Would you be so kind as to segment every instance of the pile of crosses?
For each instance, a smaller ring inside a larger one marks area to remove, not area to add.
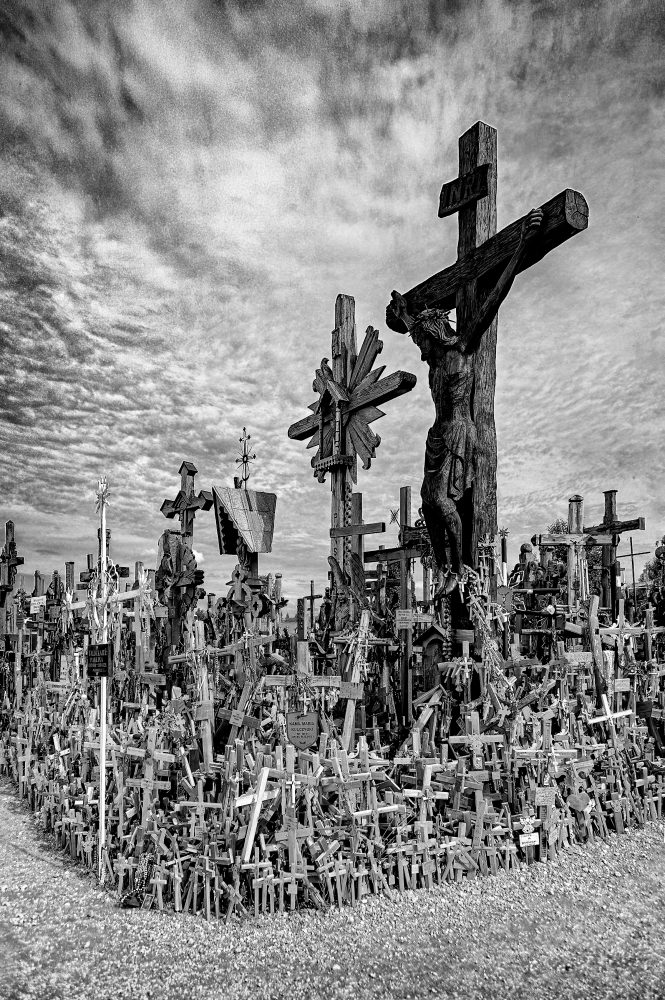
[[[621,596],[612,623],[601,624],[598,596],[583,593],[586,577],[575,562],[572,593],[561,602],[569,580],[556,581],[557,592],[529,595],[526,555],[521,580],[491,598],[494,559],[487,544],[483,571],[465,581],[472,628],[447,634],[443,602],[432,602],[430,615],[403,606],[390,613],[371,586],[363,593],[333,573],[331,606],[304,641],[278,634],[279,591],[258,573],[256,536],[235,537],[259,501],[240,490],[213,490],[221,545],[241,552],[225,602],[196,611],[197,572],[191,561],[191,520],[162,538],[156,578],[137,567],[133,589],[121,593],[122,570],[108,558],[105,513],[108,491],[103,481],[97,494],[102,516],[99,559],[88,568],[85,602],[50,581],[42,640],[39,615],[33,654],[30,600],[13,589],[19,564],[11,523],[2,556],[7,654],[2,714],[0,765],[62,848],[114,885],[124,905],[157,906],[227,920],[299,907],[354,906],[366,893],[384,894],[508,871],[662,816],[665,770],[660,762],[662,691],[661,634],[647,611],[643,624],[627,624]],[[534,610],[550,629],[524,628],[525,612],[505,606],[528,597],[550,602]],[[424,532],[404,518],[398,557],[402,567],[414,558],[409,547]],[[362,712],[366,685],[390,690],[381,713]],[[566,535],[537,538],[543,563],[548,546],[573,545]],[[194,493],[184,485],[180,516],[188,517]],[[582,519],[581,498],[573,498],[571,519]],[[57,657],[61,660],[59,679],[46,679]],[[45,665],[17,671],[21,657]],[[583,560],[588,538],[574,548],[575,560]],[[101,699],[98,676],[110,686]],[[410,686],[434,674],[434,684]],[[453,646],[461,655],[438,658]]]

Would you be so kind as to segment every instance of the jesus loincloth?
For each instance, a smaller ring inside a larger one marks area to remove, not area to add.
[[[427,487],[427,492],[438,492],[441,487],[445,490],[448,497],[454,501],[458,501],[475,480],[475,461],[477,440],[475,424],[460,420],[448,425],[448,433],[444,436],[434,433],[432,427],[428,432],[426,443],[423,490]]]

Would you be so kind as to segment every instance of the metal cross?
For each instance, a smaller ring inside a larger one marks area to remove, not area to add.
[[[242,446],[242,451],[240,457],[236,459],[236,463],[242,466],[241,478],[242,482],[242,488],[247,489],[247,482],[250,476],[249,463],[257,459],[255,454],[249,454],[248,444],[251,439],[251,435],[247,435],[245,426],[243,432],[242,436],[239,440]]]

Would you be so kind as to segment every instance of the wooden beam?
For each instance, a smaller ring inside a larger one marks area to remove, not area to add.
[[[602,534],[586,534],[562,533],[560,534],[541,534],[532,536],[531,541],[533,545],[570,545],[574,543],[580,543],[586,545],[596,546],[613,545],[613,536]]]
[[[421,554],[420,550],[416,548],[406,548],[396,547],[398,548],[370,550],[364,554],[364,561],[367,563],[399,562],[403,555],[408,559],[420,558]]]
[[[450,310],[456,306],[456,289],[478,278],[485,278],[491,282],[493,272],[499,273],[505,268],[519,243],[524,216],[517,220],[448,267],[408,291],[405,295],[410,315],[416,315],[426,308],[437,307]],[[583,194],[567,188],[541,206],[544,216],[543,228],[519,267],[518,273],[532,266],[539,261],[549,252],[588,226],[588,206]],[[388,316],[387,325],[395,331],[402,333],[407,332],[400,320]]]
[[[357,535],[363,535],[373,533],[381,533],[386,531],[386,527],[385,522],[376,522],[365,524],[352,524],[340,527],[330,528],[330,537],[336,538]]]
[[[614,534],[620,534],[628,531],[639,530],[645,530],[645,517],[637,517],[639,518],[625,521],[617,521],[610,524],[603,524],[596,526],[588,527],[584,527],[584,532],[592,534],[611,531]]]
[[[376,383],[353,393],[350,403],[344,407],[344,414],[349,415],[368,406],[378,406],[410,391],[415,386],[417,379],[415,375],[402,371],[397,371]],[[319,414],[311,414],[301,420],[296,422],[289,427],[288,435],[291,440],[303,440],[312,436],[319,428]]]

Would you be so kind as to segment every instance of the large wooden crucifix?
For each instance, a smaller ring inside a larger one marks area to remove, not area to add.
[[[440,582],[440,590],[451,592],[467,566],[478,566],[478,542],[486,536],[497,535],[496,491],[497,458],[494,407],[496,368],[497,313],[517,274],[588,225],[588,206],[582,194],[568,189],[498,233],[496,212],[497,146],[496,130],[480,121],[459,138],[459,178],[442,186],[438,216],[459,215],[458,260],[403,295],[394,292],[386,311],[387,326],[400,333],[409,333],[429,366],[429,382],[436,410],[436,420],[428,434],[422,491],[423,511],[439,571],[449,570]],[[448,312],[456,308],[456,329],[449,323]]]
[[[324,357],[312,387],[319,397],[310,407],[311,415],[291,425],[287,434],[293,441],[311,438],[307,448],[318,448],[311,462],[315,477],[323,483],[327,472],[331,474],[331,557],[342,571],[352,577],[351,557],[354,548],[353,537],[383,528],[379,525],[353,525],[352,484],[357,481],[357,457],[361,458],[364,469],[369,469],[381,439],[370,429],[369,424],[384,415],[379,405],[410,391],[416,385],[416,376],[401,370],[381,379],[385,366],[372,370],[376,358],[383,346],[377,331],[369,326],[359,352],[356,347],[355,304],[352,296],[338,295],[335,307],[335,328],[332,335],[332,368]]]

